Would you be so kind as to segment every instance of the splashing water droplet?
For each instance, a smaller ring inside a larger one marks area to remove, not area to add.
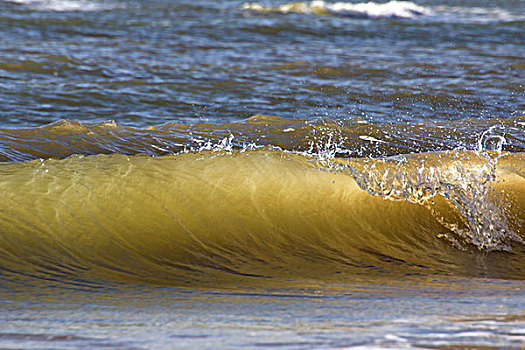
[[[493,126],[483,132],[478,141],[478,151],[494,151],[501,152],[503,148],[503,145],[507,144],[505,136],[498,133],[497,129],[496,131],[497,126]]]

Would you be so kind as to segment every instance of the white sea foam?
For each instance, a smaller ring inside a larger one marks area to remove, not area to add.
[[[265,7],[258,3],[245,3],[242,7],[249,10],[265,12],[298,13],[309,13],[326,15],[328,14],[354,17],[377,18],[412,18],[423,15],[430,15],[432,11],[427,8],[418,5],[409,1],[390,1],[386,3],[365,2],[361,3],[339,2],[331,3],[320,0],[316,0],[309,2],[294,2],[286,3],[276,7]]]
[[[521,21],[525,20],[525,13],[503,9],[497,7],[491,8],[440,5],[434,6],[422,6],[410,1],[401,1],[393,0],[385,3],[373,2],[374,1],[356,3],[350,2],[331,2],[320,0],[316,0],[309,2],[288,2],[275,7],[266,7],[256,2],[242,4],[243,9],[261,12],[279,12],[284,14],[293,13],[298,13],[322,15],[329,15],[376,19],[383,18],[414,19],[420,19],[432,22],[463,23],[483,23],[500,22]]]
[[[59,12],[78,11],[95,11],[108,10],[114,8],[114,6],[100,2],[91,1],[87,0],[3,0],[5,1],[18,4],[23,5],[33,10],[42,11],[55,11]]]
[[[378,3],[372,2],[360,3],[338,2],[331,4],[325,3],[322,1],[313,1],[310,6],[324,6],[328,12],[339,15],[360,17],[375,18],[413,18],[424,15],[431,15],[432,11],[428,8],[421,6],[409,1],[390,1],[386,3]]]

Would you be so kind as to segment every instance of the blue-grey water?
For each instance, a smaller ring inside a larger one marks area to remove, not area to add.
[[[524,83],[524,31],[525,3],[521,1],[420,1],[416,3],[431,12],[407,18],[393,18],[387,13],[384,17],[373,18],[332,15],[264,13],[242,9],[243,1],[98,1],[23,0],[1,2],[1,124],[9,127],[42,125],[62,119],[89,121],[115,120],[120,125],[147,126],[176,121],[191,123],[202,121],[219,122],[241,120],[256,114],[272,114],[285,118],[352,117],[359,116],[366,120],[385,122],[507,117],[525,114]],[[266,1],[265,6],[277,6],[284,2]]]
[[[310,1],[306,2],[222,0],[0,0],[0,281],[0,349],[441,349],[522,349],[525,344],[525,0]]]

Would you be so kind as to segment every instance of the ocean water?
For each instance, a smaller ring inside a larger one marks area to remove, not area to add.
[[[525,2],[512,0],[326,1],[292,2],[280,1],[52,0],[0,0],[0,349],[525,349]]]

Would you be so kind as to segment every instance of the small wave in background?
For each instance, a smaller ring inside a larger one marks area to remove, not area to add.
[[[331,3],[323,1],[314,1],[310,2],[295,2],[283,4],[276,7],[265,7],[258,3],[246,3],[242,5],[242,9],[264,12],[297,13],[308,13],[320,15],[335,15],[366,18],[415,18],[419,16],[427,16],[432,14],[432,10],[408,1],[392,1],[385,3],[376,3],[372,2],[364,3],[359,3],[341,2]]]
[[[38,11],[76,12],[77,11],[100,11],[114,9],[114,5],[108,2],[87,0],[17,0],[2,0],[4,1],[22,5],[28,9]]]
[[[324,154],[328,157],[384,157],[402,154],[431,152],[447,150],[475,150],[519,152],[525,152],[525,141],[523,134],[525,123],[524,117],[481,119],[470,119],[459,121],[437,122],[430,121],[411,124],[389,124],[368,122],[360,118],[337,119],[329,118],[309,120],[289,119],[264,115],[257,115],[239,122],[216,124],[205,123],[192,125],[171,123],[143,128],[120,125],[114,121],[97,123],[86,123],[64,120],[37,128],[0,129],[0,160],[9,162],[30,160],[38,158],[64,158],[74,154],[89,155],[119,153],[131,155],[141,153],[153,156],[210,150],[242,150],[266,147],[277,147],[282,150],[307,154]]]
[[[500,8],[494,7],[487,8],[483,7],[471,7],[449,6],[442,5],[436,6],[424,6],[408,1],[390,1],[382,3],[374,2],[362,2],[358,3],[350,2],[327,2],[318,0],[309,2],[292,2],[286,3],[273,7],[266,7],[257,2],[247,2],[242,5],[242,9],[260,12],[276,12],[284,14],[293,13],[297,13],[319,15],[331,15],[358,18],[381,19],[381,18],[400,19],[415,19],[427,21],[439,21],[463,23],[474,23],[520,21],[525,20],[525,13],[519,13],[514,14],[506,10]]]

